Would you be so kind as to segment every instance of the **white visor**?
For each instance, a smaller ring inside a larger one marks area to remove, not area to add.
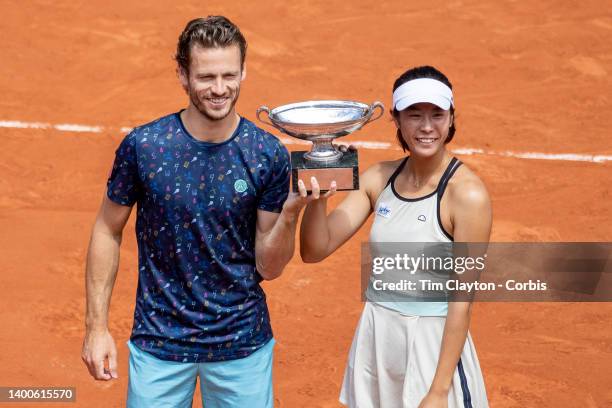
[[[445,84],[437,80],[429,78],[418,78],[404,83],[393,92],[393,106],[397,111],[401,111],[414,104],[419,103],[430,103],[435,105],[446,111],[454,104],[452,90]]]

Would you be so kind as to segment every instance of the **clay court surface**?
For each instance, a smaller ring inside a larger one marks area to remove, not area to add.
[[[1,1],[0,5],[0,121],[100,126],[99,131],[73,132],[50,127],[41,129],[0,126],[0,244],[2,280],[0,302],[0,386],[77,386],[77,403],[65,406],[123,407],[127,388],[127,346],[131,328],[137,272],[133,217],[124,236],[121,265],[111,305],[110,328],[119,348],[119,381],[95,382],[79,358],[84,330],[84,262],[91,228],[123,130],[185,107],[187,100],[176,79],[172,57],[178,35],[190,18],[224,13],[240,26],[248,40],[247,76],[238,106],[239,113],[254,121],[256,108],[309,99],[381,100],[389,107],[393,80],[409,66],[431,64],[448,74],[455,88],[458,131],[450,149],[481,148],[486,154],[458,155],[486,181],[495,207],[492,241],[611,241],[612,162],[530,159],[502,156],[499,152],[593,155],[612,155],[612,82],[612,6],[606,2],[520,1],[470,1],[414,2],[326,1],[254,2],[222,1],[170,3],[155,0],[142,5],[124,1]],[[492,407],[612,407],[612,303],[481,303],[475,305],[471,329],[480,359]],[[321,265],[304,265],[297,254],[280,279],[265,284],[277,343],[275,354],[275,398],[277,407],[338,407],[337,399],[350,342],[361,310],[358,265],[360,243],[367,238],[367,225],[353,240]],[[388,115],[344,140],[390,142],[390,149],[360,149],[361,168],[403,154],[395,148],[393,126]]]

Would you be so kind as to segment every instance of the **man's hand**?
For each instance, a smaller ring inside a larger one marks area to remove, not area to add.
[[[330,187],[326,193],[322,195],[320,193],[320,187],[315,177],[311,177],[311,184],[312,190],[310,196],[307,191],[304,182],[300,179],[298,182],[298,193],[290,193],[288,198],[283,207],[284,210],[297,217],[304,206],[311,202],[320,199],[327,199],[336,193],[337,186],[335,181],[332,181]],[[339,150],[344,153],[350,150],[357,150],[355,146],[337,145]]]
[[[291,193],[286,201],[280,214],[266,212],[258,209],[255,251],[257,270],[264,280],[270,280],[278,278],[287,264],[293,256],[295,248],[295,234],[300,211],[309,203],[313,201],[319,201],[324,204],[324,200],[318,199],[327,198],[334,194],[336,190],[336,185],[333,181],[327,194],[321,195],[318,183],[314,177],[311,180],[312,192],[309,196],[303,181],[298,181],[298,193]]]
[[[300,179],[298,182],[298,193],[291,193],[283,206],[283,210],[297,217],[304,206],[311,202],[320,199],[327,199],[336,193],[337,186],[335,181],[332,182],[328,191],[321,196],[320,187],[315,177],[312,177],[310,181],[312,189],[311,194],[308,194],[304,182]]]
[[[106,381],[118,378],[117,369],[117,352],[115,342],[113,338],[108,330],[102,330],[98,331],[87,331],[84,341],[82,352],[82,359],[86,365],[91,375],[97,380],[102,380]]]

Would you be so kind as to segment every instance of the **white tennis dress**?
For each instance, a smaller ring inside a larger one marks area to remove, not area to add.
[[[416,408],[427,393],[431,384],[437,367],[448,304],[443,302],[382,301],[374,296],[370,286],[366,292],[367,300],[352,342],[340,397],[340,402],[352,408]],[[440,218],[440,201],[449,180],[461,163],[454,157],[441,178],[435,191],[423,197],[410,199],[399,196],[394,187],[394,181],[409,159],[404,160],[392,176],[377,200],[375,208],[375,217],[370,234],[370,243],[395,242],[452,242],[452,237],[444,230]],[[476,352],[469,332],[454,375],[448,398],[448,408],[483,408],[488,406],[485,387]]]

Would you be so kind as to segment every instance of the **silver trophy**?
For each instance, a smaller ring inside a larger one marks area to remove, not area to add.
[[[331,142],[335,139],[347,135],[359,129],[368,123],[380,118],[384,111],[384,105],[380,102],[375,102],[370,105],[352,101],[322,100],[324,101],[309,101],[284,105],[271,109],[266,106],[258,108],[256,114],[258,120],[274,127],[286,134],[296,138],[313,142],[313,148],[309,151],[297,151],[291,153],[292,176],[293,190],[297,191],[297,179],[302,179],[310,192],[310,178],[314,176],[324,192],[332,181],[336,181],[338,191],[359,189],[358,155],[356,150],[341,151]],[[269,122],[261,118],[262,111],[267,113]],[[374,113],[377,108],[381,110],[375,117]]]

